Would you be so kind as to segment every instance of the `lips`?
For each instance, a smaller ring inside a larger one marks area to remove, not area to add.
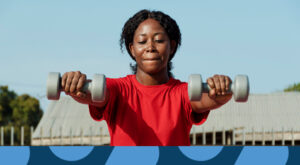
[[[150,54],[152,55],[145,55],[147,56],[143,59],[146,61],[155,61],[160,60],[160,56],[159,58],[158,56],[153,54],[154,55]]]
[[[157,61],[161,59],[159,58],[155,58],[151,59],[144,59],[144,61]]]

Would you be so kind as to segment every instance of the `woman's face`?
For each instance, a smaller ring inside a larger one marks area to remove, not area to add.
[[[137,63],[138,67],[138,72],[141,71],[149,74],[153,74],[164,71],[167,73],[167,64],[170,56],[174,51],[175,41],[170,42],[169,38],[163,27],[159,23],[159,22],[153,19],[147,19],[140,24],[136,30],[134,35],[133,42],[129,45],[131,53],[135,59]]]

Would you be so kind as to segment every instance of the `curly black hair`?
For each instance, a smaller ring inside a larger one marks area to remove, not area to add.
[[[160,11],[155,11],[145,10],[145,9],[138,12],[132,17],[127,20],[122,30],[120,41],[121,52],[122,51],[123,53],[123,47],[124,43],[127,51],[133,60],[135,60],[130,51],[129,44],[133,42],[134,33],[140,24],[141,23],[147,19],[150,18],[154,19],[160,23],[160,24],[165,30],[171,42],[173,39],[176,43],[175,50],[171,55],[170,53],[170,58],[168,64],[168,73],[169,77],[173,77],[173,74],[170,72],[172,68],[172,64],[171,60],[174,56],[177,50],[177,49],[181,44],[181,33],[179,28],[175,20],[173,19],[168,15]],[[134,74],[136,74],[137,68],[137,64],[132,65],[131,63],[130,66]]]

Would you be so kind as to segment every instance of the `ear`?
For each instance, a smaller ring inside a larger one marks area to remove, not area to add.
[[[134,51],[132,42],[131,44],[130,42],[129,47],[131,55],[135,58],[136,57]]]
[[[170,44],[171,48],[171,53],[172,55],[175,51],[176,44],[177,44],[175,40],[171,40],[171,46]]]

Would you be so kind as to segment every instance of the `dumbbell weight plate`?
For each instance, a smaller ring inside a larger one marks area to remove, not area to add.
[[[56,72],[51,72],[48,74],[47,85],[47,95],[48,99],[53,100],[58,100],[60,96],[60,73]]]
[[[90,93],[91,91],[92,100],[95,102],[103,102],[105,100],[106,86],[106,80],[105,75],[101,74],[95,74],[92,81],[91,88]]]
[[[202,78],[200,74],[192,74],[189,76],[188,87],[188,93],[190,101],[199,101],[201,100],[202,92]]]
[[[235,78],[233,85],[233,90],[234,100],[238,102],[246,102],[248,98],[249,92],[249,80],[247,75],[237,75]]]

